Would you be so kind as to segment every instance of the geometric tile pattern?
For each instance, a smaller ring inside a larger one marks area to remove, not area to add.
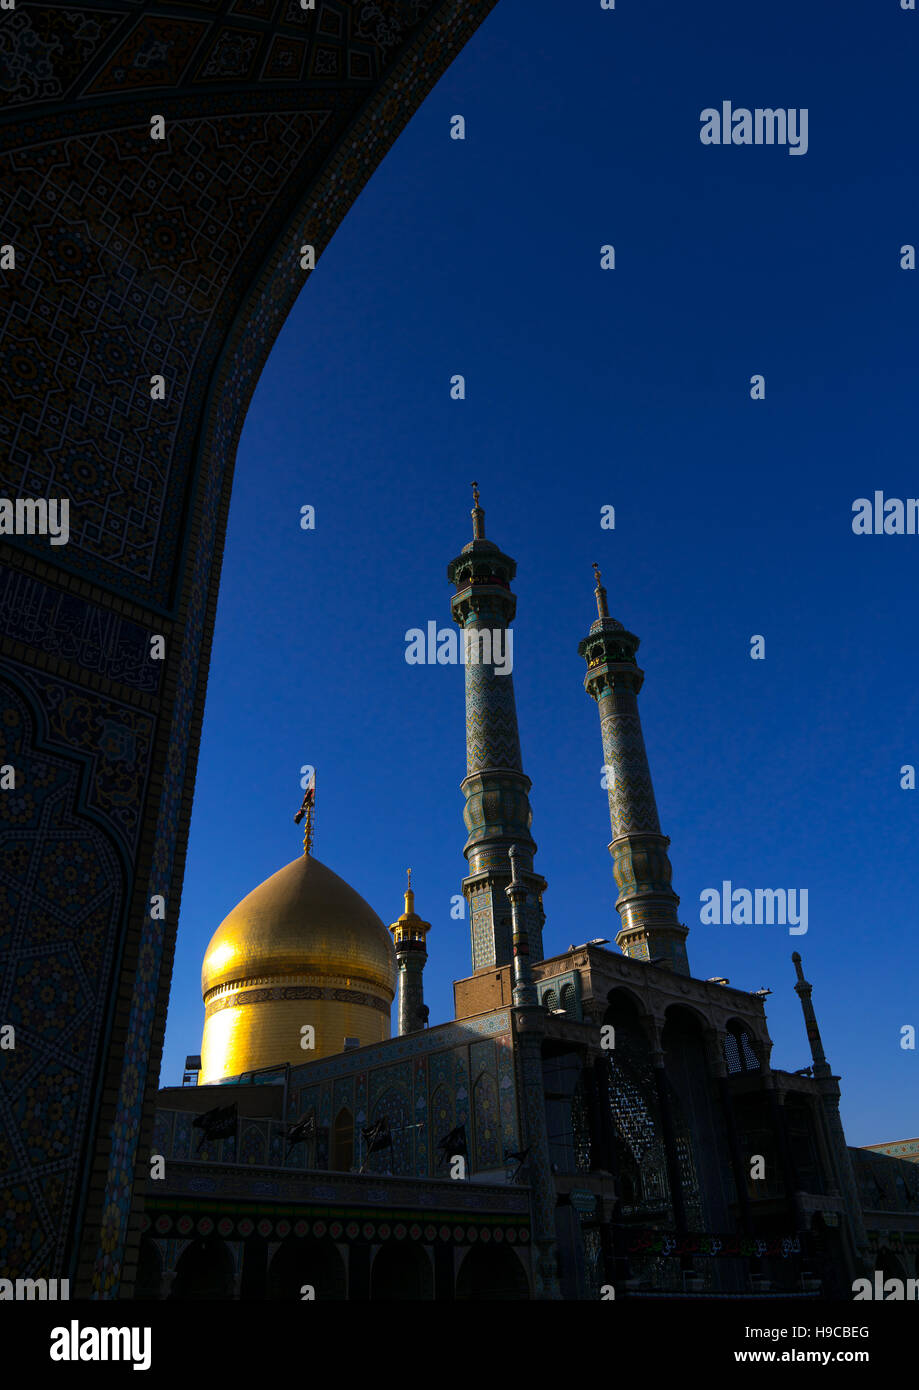
[[[493,665],[478,663],[465,665],[467,775],[493,768],[502,767],[522,771],[522,763],[513,686],[511,675],[497,676]]]
[[[110,986],[114,945],[120,920],[122,861],[98,820],[84,805],[85,767],[78,759],[59,756],[34,738],[37,714],[11,685],[3,683],[0,722],[0,762],[16,768],[16,789],[0,793],[0,1021],[15,1027],[15,1050],[0,1050],[0,1215],[0,1266],[9,1277],[37,1275],[49,1268],[60,1271],[79,1190],[80,1140],[95,1102],[95,1062],[102,1040],[98,1001]]]
[[[608,793],[613,839],[634,832],[660,833],[660,825],[637,705],[637,698],[633,690],[619,688],[614,692],[607,689],[598,701],[601,725],[604,763],[614,771],[608,778]]]
[[[306,279],[296,252],[309,239],[320,256],[347,210],[411,115],[492,6],[493,0],[322,0],[309,12],[295,0],[186,0],[179,9],[142,0],[52,1],[5,11],[0,31],[1,243],[16,247],[16,269],[0,271],[0,495],[69,499],[70,542],[52,549],[40,535],[0,543],[0,610],[9,617],[3,651],[35,705],[28,735],[28,778],[16,814],[45,814],[42,776],[56,770],[71,780],[58,800],[60,856],[43,889],[27,837],[6,853],[0,888],[45,951],[63,1009],[88,1010],[83,1079],[69,1082],[61,1058],[33,1050],[28,1088],[15,1091],[23,1111],[3,1142],[36,1126],[55,1082],[69,1111],[70,1138],[51,1169],[38,1141],[34,1182],[20,1165],[34,1152],[16,1139],[15,1216],[33,1271],[74,1278],[79,1292],[116,1297],[139,1228],[134,1186],[142,1127],[151,1124],[233,460],[246,409],[268,352]],[[97,942],[99,975],[73,963],[72,920]],[[29,1048],[40,1048],[30,993],[36,978],[14,971],[29,1018]],[[154,892],[168,902],[165,923],[142,911]],[[148,659],[152,633],[166,636],[166,660]],[[150,115],[165,115],[167,139],[150,140]],[[165,377],[164,400],[149,395],[152,375]],[[89,1174],[81,1212],[74,1205],[75,1184]],[[90,891],[99,865],[105,866],[105,890]],[[14,1077],[18,1058],[4,1054],[4,1075]]]
[[[142,125],[34,147],[12,160],[13,194],[4,211],[2,241],[14,243],[25,269],[10,279],[0,315],[0,368],[10,387],[8,408],[0,413],[0,435],[9,461],[4,470],[12,495],[70,498],[70,526],[66,563],[127,596],[168,607],[181,540],[186,480],[182,466],[185,436],[199,417],[202,385],[194,369],[213,315],[247,246],[257,241],[277,186],[292,175],[331,113],[291,111],[256,116],[169,120],[169,141],[152,141]],[[149,379],[155,371],[165,378],[165,400],[151,400]],[[235,146],[246,150],[227,177],[228,150]],[[47,555],[45,539],[36,536],[26,546]]]

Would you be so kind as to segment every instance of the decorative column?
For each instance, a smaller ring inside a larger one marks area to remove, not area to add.
[[[511,881],[504,890],[511,904],[514,987],[512,996],[514,1005],[531,1006],[538,1004],[538,997],[530,967],[528,934],[526,928],[525,911],[528,891],[519,874],[520,851],[516,845],[511,845],[508,855],[511,872]]]
[[[403,914],[389,928],[393,935],[397,966],[397,1019],[396,1036],[402,1036],[421,1029],[427,1024],[428,1011],[423,998],[423,970],[427,959],[426,938],[430,923],[423,921],[414,910],[414,893],[411,887],[411,868],[408,872],[408,885],[404,895],[405,908]]]
[[[812,985],[804,978],[801,955],[796,951],[791,955],[798,976],[795,988],[801,1003],[813,1064],[813,1076],[821,1099],[829,1147],[849,1221],[853,1250],[855,1273],[859,1276],[868,1265],[868,1240],[850,1156],[839,1112],[840,1087],[826,1058],[812,1002]]]
[[[671,842],[661,832],[637,705],[644,674],[635,662],[639,639],[609,615],[606,592],[595,564],[598,617],[577,649],[588,665],[584,688],[598,704],[613,838],[609,846],[619,893],[616,905],[622,924],[615,940],[623,953],[631,958],[654,962],[686,976],[690,973],[685,944],[688,928],[678,921],[679,898],[671,887],[671,867],[667,851]]]
[[[517,607],[510,585],[517,563],[484,536],[484,511],[479,506],[477,484],[473,484],[473,539],[449,565],[447,575],[457,590],[451,602],[452,617],[462,630],[461,643],[465,674],[467,774],[461,786],[466,800],[464,815],[468,836],[464,852],[470,870],[462,885],[470,909],[473,969],[510,964],[512,959],[511,919],[504,891],[508,884],[508,849],[514,844],[519,852],[518,873],[527,895],[521,911],[531,961],[542,960],[543,893],[547,883],[532,869],[536,846],[530,834],[532,815],[528,795],[532,784],[523,772],[512,678],[513,632],[509,626]]]
[[[514,981],[512,1013],[524,1133],[523,1146],[528,1155],[530,1178],[533,1237],[536,1248],[535,1270],[537,1299],[560,1299],[555,1212],[556,1190],[550,1162],[542,1058],[542,1045],[546,1030],[547,1014],[538,1002],[527,955],[522,951],[514,955]],[[526,926],[524,916],[527,888],[518,871],[518,864],[523,855],[515,845],[509,851],[510,883],[504,888],[511,907],[514,945],[526,941]]]

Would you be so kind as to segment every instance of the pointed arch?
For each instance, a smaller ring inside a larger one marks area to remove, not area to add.
[[[398,1243],[391,1240],[379,1249],[374,1259],[371,1271],[371,1300],[376,1301],[414,1301],[429,1300],[433,1298],[433,1272],[430,1259],[423,1247],[417,1244]]]
[[[211,1235],[193,1240],[186,1247],[177,1263],[172,1295],[174,1299],[187,1301],[229,1299],[233,1298],[234,1265],[231,1253],[225,1242],[218,1237]]]
[[[354,1165],[354,1119],[351,1110],[345,1106],[338,1111],[332,1127],[329,1167],[334,1171],[349,1172]]]
[[[478,1245],[471,1248],[466,1255],[458,1273],[455,1296],[457,1300],[484,1301],[509,1300],[528,1300],[530,1296],[528,1280],[520,1261],[514,1251],[505,1245]]]

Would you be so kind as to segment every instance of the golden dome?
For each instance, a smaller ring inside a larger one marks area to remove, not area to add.
[[[202,993],[206,996],[216,987],[238,980],[303,972],[359,977],[393,995],[395,984],[394,950],[387,928],[366,901],[339,876],[313,857],[300,856],[259,885],[232,910],[214,934],[206,952],[202,972]]]
[[[260,884],[231,911],[212,937],[203,962],[202,981],[205,1009],[201,1080],[205,1082],[286,1061],[296,1065],[342,1051],[346,1036],[357,1037],[362,1044],[389,1038],[389,1011],[395,991],[395,951],[386,927],[366,901],[344,880],[312,856],[301,856]],[[313,1026],[316,1046],[305,1051],[300,1044],[303,1024]]]

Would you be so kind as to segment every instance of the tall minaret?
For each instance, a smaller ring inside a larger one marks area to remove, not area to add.
[[[480,507],[477,484],[473,483],[473,539],[448,566],[448,578],[457,590],[450,604],[454,621],[461,627],[465,675],[467,774],[461,786],[466,799],[464,817],[469,836],[464,849],[470,871],[462,886],[470,909],[473,969],[511,964],[513,957],[511,912],[505,889],[510,881],[508,851],[513,844],[517,849],[517,877],[526,890],[526,903],[519,905],[528,938],[529,960],[542,960],[543,892],[547,884],[532,868],[536,846],[530,834],[532,815],[528,795],[532,782],[523,774],[512,677],[513,632],[509,627],[517,605],[509,584],[516,572],[516,563],[484,536],[484,510]]]
[[[647,961],[654,960],[680,974],[690,974],[685,942],[689,929],[678,921],[678,897],[671,888],[671,867],[667,852],[670,841],[661,832],[636,699],[645,677],[634,658],[640,640],[609,615],[606,594],[598,567],[594,564],[598,617],[577,649],[587,662],[586,691],[596,700],[599,710],[613,839],[609,846],[619,893],[616,905],[622,922],[616,941],[624,955]]]
[[[422,1029],[425,1025],[428,1014],[423,997],[423,970],[427,959],[426,936],[430,928],[430,923],[423,921],[414,910],[414,893],[411,887],[411,868],[408,872],[408,885],[404,895],[405,908],[403,914],[389,927],[394,939],[397,967],[397,1022],[396,1035],[401,1036]]]
[[[812,1057],[814,1082],[819,1092],[839,1188],[847,1209],[852,1231],[854,1266],[857,1274],[861,1274],[863,1265],[866,1269],[869,1245],[850,1154],[839,1111],[840,1093],[838,1078],[834,1076],[826,1057],[812,1000],[812,986],[804,977],[801,954],[795,951],[792,956],[797,978],[794,988],[799,997],[804,1017],[807,1036]]]

